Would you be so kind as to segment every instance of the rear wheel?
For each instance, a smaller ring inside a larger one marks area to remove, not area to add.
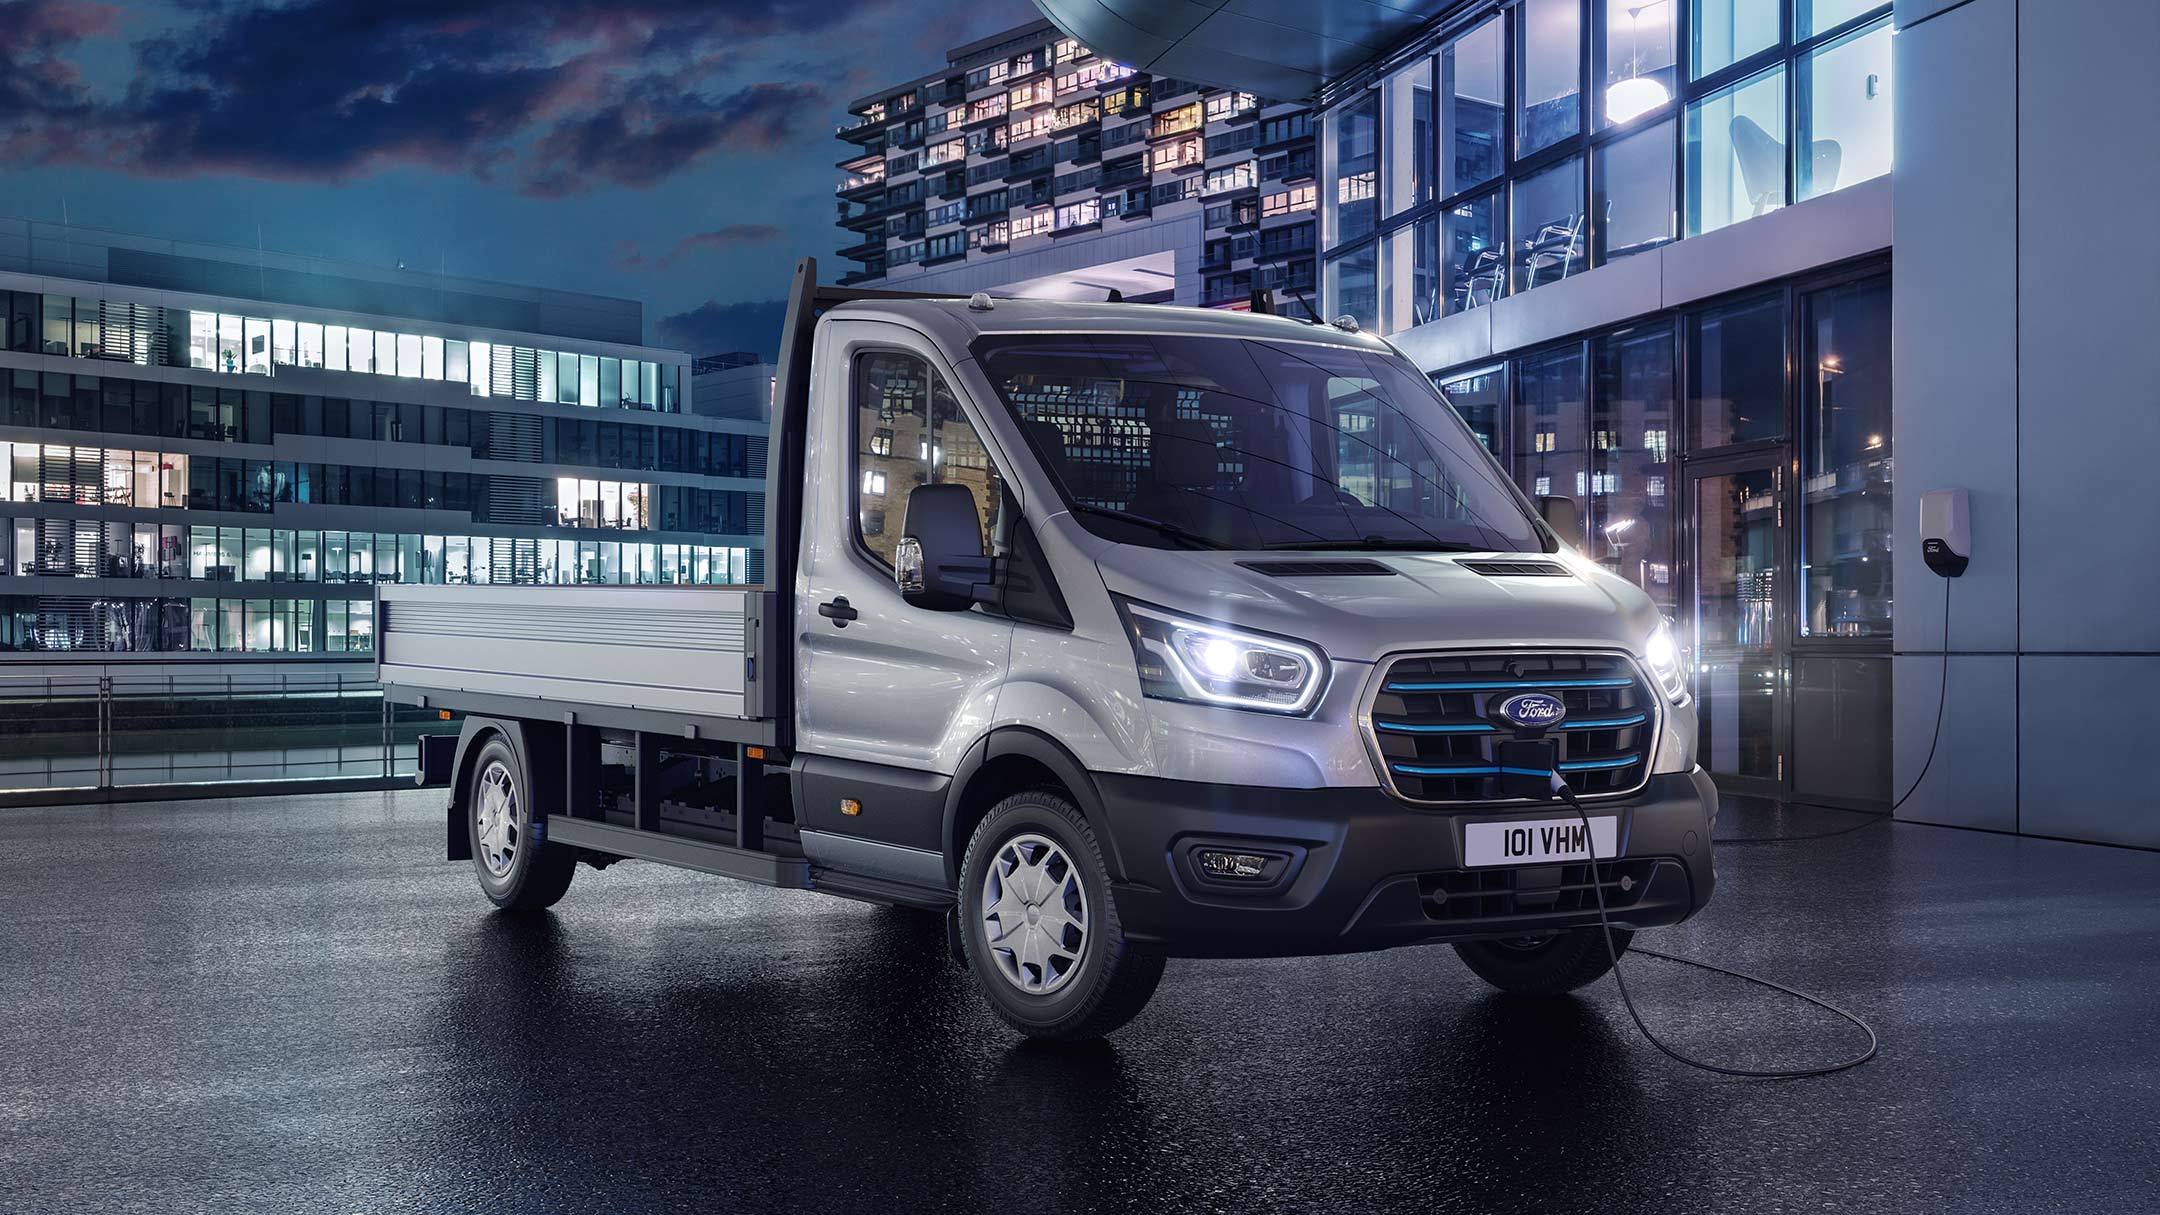
[[[567,890],[575,871],[575,858],[568,849],[533,838],[530,785],[514,751],[500,735],[487,742],[475,758],[467,800],[471,850],[475,870],[484,893],[498,906],[513,911],[539,910],[555,904]]]
[[[1075,1040],[1102,1037],[1129,1022],[1149,1001],[1164,971],[1162,956],[1136,951],[1124,937],[1098,844],[1089,825],[1069,799],[1051,790],[1018,793],[1000,802],[974,831],[961,868],[959,934],[971,975],[993,1008],[1015,1030],[1034,1039]]]
[[[1627,950],[1634,934],[1627,929],[1612,928],[1612,949],[1609,953],[1600,927],[1587,927],[1544,936],[1456,942],[1454,949],[1472,971],[1501,991],[1529,994],[1563,994],[1587,985],[1612,970],[1615,956]]]

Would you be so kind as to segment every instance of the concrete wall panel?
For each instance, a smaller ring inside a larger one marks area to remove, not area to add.
[[[1898,82],[1895,286],[1893,297],[1896,645],[1905,651],[1942,649],[1941,583],[1920,560],[1919,497],[1927,488],[1964,487],[1971,494],[1976,550],[1972,566],[1953,588],[1952,650],[2014,650],[2018,559],[2017,239],[2015,162],[2004,146],[2016,120],[2016,98],[2009,90],[1979,87],[1981,82],[2014,79],[2016,69],[2014,0],[1977,0],[1895,39]]]
[[[1902,655],[1894,659],[1893,681],[1895,778],[1893,797],[1913,790],[1896,817],[1919,822],[2007,831],[2017,830],[2018,749],[2016,745],[2018,717],[2017,659],[2009,655],[1951,657],[1946,696],[1938,696],[1944,686],[1942,656]],[[1933,739],[1938,703],[1942,706],[1941,738],[1925,779],[1915,786]]]
[[[2020,660],[2019,829],[2027,833],[2160,849],[2160,793],[2152,785],[2147,715],[2135,711],[2147,701],[2160,674],[2160,657],[2073,657],[2028,655]]]
[[[2160,192],[2160,123],[2156,123],[2151,61],[2160,40],[2160,4],[2097,0],[2058,0],[2020,7],[2017,145],[2021,239],[2018,262],[2022,650],[2160,652],[2160,548],[2151,467],[2160,443],[2160,242],[2151,238]],[[1920,28],[1921,35],[1966,17],[1961,9]],[[1957,101],[1968,105],[1977,90],[1965,90]]]

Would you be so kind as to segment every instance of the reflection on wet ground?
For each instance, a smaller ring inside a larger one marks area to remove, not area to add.
[[[1636,1038],[1609,982],[1558,1002],[1491,995],[1443,948],[1291,962],[1174,962],[1154,1005],[1113,1042],[1058,1049],[1015,1043],[948,962],[935,918],[638,865],[584,873],[554,914],[520,921],[490,912],[465,867],[438,862],[440,794],[416,792],[0,812],[0,1026],[13,1049],[0,1056],[0,1209],[11,1210],[728,1210],[1905,1210],[2150,1209],[2150,1129],[2160,1111],[2159,855],[1896,824],[1793,847],[1724,849],[1718,902],[1701,918],[1645,943],[1796,982],[1868,1017],[1885,1039],[1876,1064],[1829,1080],[1761,1084],[1718,1080],[1678,1068]],[[1757,1065],[1842,1056],[1855,1046],[1850,1028],[1775,996],[1649,958],[1627,962],[1643,1011],[1688,1050]],[[1733,835],[1822,829],[1839,814],[1736,806],[1721,827]]]

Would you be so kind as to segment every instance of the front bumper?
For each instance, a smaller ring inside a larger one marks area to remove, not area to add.
[[[1144,777],[1097,775],[1118,915],[1127,936],[1151,950],[1192,957],[1289,956],[1362,951],[1408,944],[1520,935],[1598,923],[1587,863],[1470,870],[1463,865],[1464,823],[1572,816],[1565,803],[1440,810],[1403,803],[1377,788],[1282,789],[1206,784]],[[1591,816],[1616,815],[1619,857],[1598,865],[1612,923],[1630,929],[1676,924],[1707,904],[1715,883],[1710,840],[1719,803],[1710,779],[1699,770],[1658,776],[1633,797],[1584,803]],[[1275,855],[1266,879],[1242,885],[1210,881],[1191,859],[1200,845]]]

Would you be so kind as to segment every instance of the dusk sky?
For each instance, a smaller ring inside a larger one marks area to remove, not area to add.
[[[0,0],[0,214],[264,248],[605,293],[644,301],[649,340],[700,354],[773,345],[788,272],[799,255],[818,255],[826,279],[842,272],[832,192],[844,147],[832,134],[852,98],[942,66],[947,48],[1038,16],[1027,0],[292,0],[279,4],[208,0]]]

